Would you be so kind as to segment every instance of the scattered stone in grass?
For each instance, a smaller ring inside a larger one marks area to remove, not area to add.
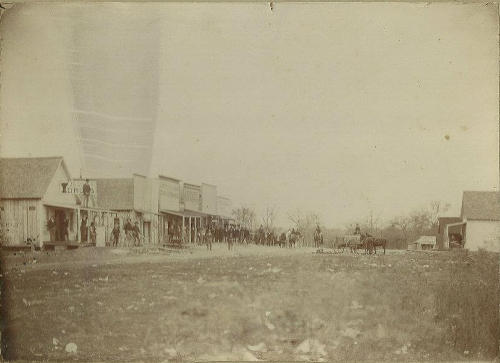
[[[252,345],[248,345],[247,347],[250,351],[257,352],[267,352],[268,350],[266,344],[263,342],[262,342],[258,344],[253,346]]]
[[[170,357],[174,357],[177,356],[177,351],[173,348],[166,348],[164,349],[165,353],[167,353]]]
[[[75,307],[73,306],[71,306],[67,309],[72,313],[75,311]]]
[[[363,308],[363,307],[358,301],[354,300],[351,303],[351,304],[350,308],[354,310]]]
[[[77,346],[76,344],[71,342],[72,343],[68,343],[65,347],[65,351],[68,353],[77,353]]]
[[[55,346],[61,343],[60,342],[57,338],[56,338],[54,337],[52,341]]]
[[[265,317],[269,317],[271,314],[271,312],[270,311],[266,311],[265,315],[267,316]]]
[[[206,281],[200,276],[198,280],[197,279],[197,283],[202,284]]]
[[[376,335],[378,339],[382,339],[386,337],[387,335],[387,334],[386,330],[384,326],[378,323],[376,331]]]
[[[109,278],[107,275],[105,278],[99,278],[99,282],[100,281],[108,282]]]
[[[70,274],[68,272],[64,272],[64,275],[67,276]]]
[[[266,327],[270,330],[274,330],[275,328],[274,324],[273,324],[270,322],[266,321],[265,324]]]
[[[29,302],[24,298],[22,300],[25,305],[28,306],[29,306]]]
[[[342,336],[347,337],[354,339],[360,334],[360,330],[359,330],[355,328],[347,327],[347,328],[341,331]]]
[[[124,346],[120,346],[118,349],[121,351],[127,351],[128,349],[128,347]]]
[[[326,350],[325,349],[325,345],[319,342],[318,340],[309,338],[305,340],[301,343],[295,348],[295,352],[301,354],[309,354],[313,356],[320,357],[326,356],[327,354]]]

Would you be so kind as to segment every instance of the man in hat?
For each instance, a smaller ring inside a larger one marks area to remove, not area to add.
[[[84,186],[83,184],[82,192],[83,190],[84,207],[88,207],[90,194],[91,192],[91,188],[89,183],[89,179],[86,179]]]

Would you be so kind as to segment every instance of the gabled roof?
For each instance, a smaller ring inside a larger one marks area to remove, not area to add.
[[[470,191],[466,191],[463,193],[462,208],[461,216],[470,220],[500,221],[500,192]]]
[[[97,207],[112,210],[134,210],[134,182],[133,178],[110,178],[108,179],[96,179]]]
[[[63,157],[39,157],[35,158],[0,158],[0,198],[7,199],[32,199],[41,199],[45,194],[51,181],[60,165],[62,164],[65,171],[69,179],[69,175],[63,161]]]

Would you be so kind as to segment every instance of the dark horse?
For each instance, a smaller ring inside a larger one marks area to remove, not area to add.
[[[367,253],[372,253],[372,250],[376,255],[376,248],[381,246],[384,250],[384,256],[386,252],[387,239],[374,237],[369,234],[366,234],[362,239]]]

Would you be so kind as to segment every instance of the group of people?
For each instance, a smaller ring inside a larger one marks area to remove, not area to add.
[[[126,241],[133,241],[133,246],[139,246],[141,241],[141,233],[139,225],[140,224],[136,221],[133,225],[130,218],[128,218],[125,224],[123,229],[125,233]],[[120,227],[119,221],[116,221],[113,228],[112,233],[112,246],[114,247],[118,246],[121,232]]]
[[[57,240],[60,241],[69,241],[69,220],[67,216],[64,217],[60,226],[58,226],[55,220],[55,216],[51,216],[47,223],[47,228],[49,232],[50,237],[50,241],[53,242]]]

